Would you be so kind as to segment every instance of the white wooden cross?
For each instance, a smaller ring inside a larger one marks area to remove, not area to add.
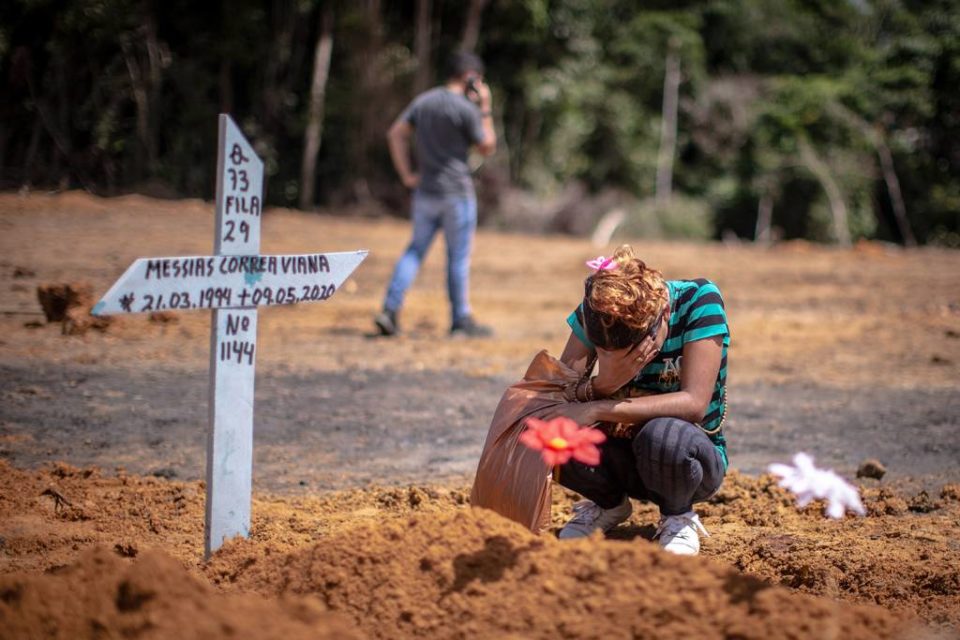
[[[216,196],[216,233],[213,256],[143,258],[136,260],[92,309],[94,315],[201,309],[212,309],[208,440],[207,445],[205,554],[210,554],[235,535],[249,536],[252,474],[254,383],[258,307],[327,300],[367,255],[367,251],[289,255],[260,255],[260,224],[262,208],[263,164],[233,120],[226,114],[219,115],[219,145]]]

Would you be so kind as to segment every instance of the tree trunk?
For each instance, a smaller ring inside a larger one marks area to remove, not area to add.
[[[428,88],[431,83],[431,28],[432,0],[417,0],[417,9],[415,39],[414,48],[417,65],[414,83],[414,93],[419,94]]]
[[[6,126],[0,124],[0,186],[4,186],[5,176],[4,167],[7,157],[8,142],[10,138],[10,129]]]
[[[146,143],[147,175],[153,175],[157,169],[159,152],[159,131],[161,118],[160,109],[162,83],[163,55],[157,35],[156,20],[153,6],[151,2],[146,2],[146,8],[147,14],[144,25],[147,56],[147,83],[148,91],[147,95],[148,105]]]
[[[225,43],[230,42],[233,38],[231,18],[232,6],[228,0],[221,0],[220,21],[220,36],[221,40],[220,55],[220,61],[218,75],[219,112],[229,114],[233,111],[234,94],[232,61]]]
[[[229,58],[225,55],[221,58],[218,77],[219,99],[219,109],[220,113],[231,113],[233,106],[232,64]]]
[[[284,85],[283,78],[291,56],[293,40],[293,33],[298,15],[294,2],[290,0],[271,2],[272,16],[271,45],[264,65],[262,126],[271,136],[276,130],[283,110],[284,94]]]
[[[755,233],[755,243],[765,246],[769,245],[771,241],[772,210],[774,202],[772,194],[770,190],[764,190],[759,202]]]
[[[50,114],[45,100],[41,99],[35,102],[37,111],[47,133],[54,142],[54,146],[50,151],[55,162],[64,161],[69,169],[87,192],[92,193],[96,192],[91,181],[87,178],[85,170],[74,162],[69,140],[62,135]],[[51,173],[56,176],[60,170],[56,167],[52,167]],[[31,87],[31,96],[35,95]],[[60,176],[62,182],[63,176]]]
[[[852,244],[849,228],[847,209],[840,189],[833,177],[829,168],[817,155],[811,144],[805,138],[801,137],[797,139],[802,161],[821,184],[829,200],[832,215],[835,240],[844,247]]]
[[[301,170],[301,184],[299,205],[301,209],[310,209],[314,203],[315,172],[317,156],[321,145],[326,87],[328,79],[333,45],[333,25],[334,19],[332,3],[326,2],[320,10],[320,26],[319,35],[315,50],[308,116],[308,122],[304,136],[304,146]]]
[[[464,51],[474,51],[477,45],[478,41],[482,18],[482,13],[489,0],[470,0],[467,16],[460,44],[460,49]]]
[[[907,216],[906,208],[897,174],[894,166],[892,154],[882,135],[878,133],[875,137],[875,144],[879,159],[881,169],[891,202],[892,208],[900,233],[905,245],[909,247],[917,247],[917,242],[909,223]]]
[[[354,158],[352,166],[355,177],[352,187],[354,198],[360,203],[371,199],[372,193],[368,179],[373,173],[371,169],[371,158],[373,150],[380,145],[390,120],[395,114],[385,112],[382,103],[383,96],[387,88],[382,59],[383,45],[382,0],[364,0],[361,14],[363,22],[363,30],[366,36],[364,44],[356,52],[356,63],[358,67],[359,85],[357,92],[362,103],[359,107],[359,113],[356,142],[351,149]]]
[[[45,131],[53,142],[53,146],[50,150],[52,160],[49,174],[54,176],[59,174],[59,168],[53,165],[63,160],[84,188],[90,193],[95,192],[90,181],[86,177],[86,173],[83,168],[74,164],[69,140],[61,133],[48,105],[46,98],[41,94],[37,93],[35,83],[27,76],[27,85],[30,97],[39,119]]]
[[[131,84],[131,89],[136,108],[136,124],[138,147],[135,158],[137,179],[142,179],[152,174],[157,166],[159,151],[159,118],[158,106],[160,101],[163,61],[163,55],[156,31],[156,23],[152,2],[143,2],[143,26],[135,32],[129,33],[122,39],[121,47]],[[145,51],[145,57],[138,52],[141,45]]]
[[[886,142],[886,137],[883,127],[879,124],[873,126],[858,114],[843,106],[832,102],[827,108],[833,113],[853,127],[859,130],[874,148],[879,160],[881,172],[886,186],[897,225],[905,245],[912,247],[916,246],[916,240],[908,221],[905,204],[902,194],[898,177],[895,170],[892,154]]]
[[[672,37],[668,47],[665,67],[661,129],[661,139],[657,162],[655,201],[658,208],[668,206],[670,201],[672,189],[672,175],[676,144],[678,101],[680,80],[680,61],[677,42]]]
[[[601,248],[610,243],[613,235],[626,218],[626,211],[620,207],[616,207],[602,215],[595,229],[591,236],[591,242],[594,247]]]
[[[21,181],[21,188],[25,188],[29,189],[32,185],[33,176],[35,172],[34,167],[39,146],[40,137],[43,130],[42,118],[38,111],[27,149],[23,169],[23,175]]]
[[[136,127],[138,143],[134,159],[136,180],[144,179],[146,169],[147,141],[149,134],[149,103],[146,83],[136,58],[134,47],[129,38],[124,38],[121,47],[130,80],[133,100],[136,105]]]
[[[54,67],[57,88],[56,97],[56,117],[57,129],[60,133],[62,144],[62,154],[54,153],[50,177],[56,177],[59,191],[68,190],[70,183],[70,169],[75,161],[72,144],[72,136],[71,117],[73,102],[71,95],[71,84],[68,75],[69,62],[61,55],[57,55],[57,61]],[[68,166],[66,172],[61,168],[61,164]]]

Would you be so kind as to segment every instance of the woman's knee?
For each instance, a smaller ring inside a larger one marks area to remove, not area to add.
[[[645,486],[661,497],[661,508],[687,510],[692,503],[702,501],[717,491],[722,483],[724,472],[720,453],[702,430],[694,424],[677,418],[657,418],[646,423],[632,442],[638,466],[638,472]]]
[[[703,479],[708,484],[719,484],[725,474],[722,458],[715,445],[697,425],[677,418],[658,418],[648,422],[635,437],[633,443],[633,450],[637,460],[642,464],[660,467],[689,467],[693,465],[701,467]]]
[[[699,443],[699,439],[706,437],[700,429],[695,425],[682,419],[670,417],[661,417],[648,421],[640,430],[633,440],[633,450],[639,460],[656,461],[671,461],[676,462],[693,457]]]

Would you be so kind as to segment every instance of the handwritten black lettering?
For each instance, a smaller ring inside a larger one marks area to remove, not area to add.
[[[275,256],[271,256],[249,255],[250,256],[223,256],[219,258],[220,262],[217,271],[222,274],[227,275],[237,273],[267,273],[276,274],[278,263]],[[244,223],[241,223],[236,229],[242,229]]]
[[[256,346],[254,342],[241,340],[225,340],[220,343],[219,356],[219,360],[223,362],[234,361],[238,364],[242,364],[253,365]]]
[[[147,266],[145,275],[145,279],[149,280],[152,276],[157,279],[161,278],[161,264],[161,260],[152,259],[147,261]]]
[[[227,335],[236,335],[240,331],[247,332],[250,328],[250,318],[246,316],[242,316],[234,314],[227,314],[226,321],[226,331]]]
[[[281,272],[284,274],[314,274],[324,272],[330,272],[330,266],[328,258],[322,254],[316,254],[307,256],[281,256]]]
[[[238,165],[249,161],[249,158],[244,155],[242,149],[240,145],[235,143],[232,147],[230,158],[234,165]]]
[[[236,170],[229,167],[228,172],[231,182],[231,190],[237,191],[239,187],[240,192],[246,192],[249,188],[250,185],[246,170]]]
[[[208,277],[214,274],[214,258],[199,257],[183,259],[155,259],[147,261],[144,277],[147,280],[159,280],[172,278],[177,279]]]
[[[187,287],[177,290],[152,291],[148,293],[124,292],[119,298],[119,303],[124,312],[153,312],[167,310],[215,309],[245,308],[274,305],[286,305],[327,300],[336,293],[336,284],[277,285],[269,286],[245,286],[238,283],[234,285],[201,286]],[[221,265],[222,269],[232,269],[234,273],[259,272],[269,272],[273,262],[269,256],[222,256],[224,262],[230,265]],[[250,319],[238,320],[239,316],[227,315],[227,335],[235,335],[249,330]],[[182,264],[182,269],[205,269],[215,267],[204,259]]]
[[[229,307],[232,299],[232,289],[229,287],[208,287],[200,292],[198,296],[198,307],[203,308],[216,308]]]
[[[258,196],[249,196],[227,195],[224,200],[224,215],[245,215],[257,217],[261,212],[261,202]]]

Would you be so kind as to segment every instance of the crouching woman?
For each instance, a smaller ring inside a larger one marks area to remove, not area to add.
[[[560,538],[584,537],[596,530],[607,531],[628,518],[632,511],[630,498],[655,502],[661,515],[656,537],[665,551],[692,556],[700,551],[700,534],[707,534],[692,506],[718,491],[727,469],[726,441],[721,430],[726,408],[726,362],[730,337],[722,296],[716,285],[706,279],[668,280],[635,256],[629,246],[621,246],[612,258],[591,264],[597,271],[586,280],[583,301],[567,319],[572,331],[560,360],[585,374],[580,381],[569,386],[563,395],[570,402],[553,407],[544,417],[566,416],[583,425],[599,424],[609,437],[601,447],[601,465],[592,467],[573,461],[559,468],[559,482],[588,499],[575,505],[573,518],[560,530]]]

